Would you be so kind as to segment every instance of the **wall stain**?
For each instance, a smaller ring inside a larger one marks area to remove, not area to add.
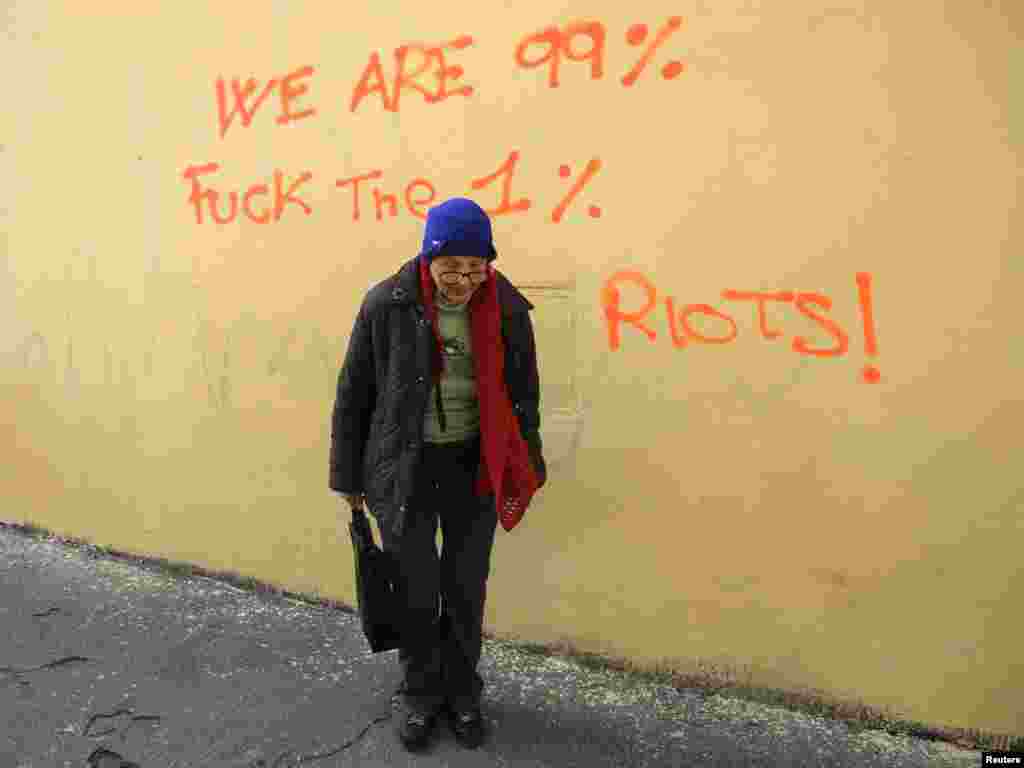
[[[109,343],[106,343],[104,349],[105,382],[108,387],[113,385],[113,368],[112,351]]]
[[[143,358],[143,368],[144,372],[147,377],[151,376],[153,372],[153,352],[158,340],[158,336],[154,333],[150,339],[150,343],[144,351]]]
[[[829,21],[844,19],[853,20],[864,31],[873,31],[876,19],[874,15],[870,14],[862,9],[845,6],[839,6],[825,9],[807,18],[807,29],[811,32],[817,32],[822,25]]]
[[[1007,118],[1009,123],[1007,136],[1009,143],[1019,149],[1024,147],[1024,45],[1018,45],[1009,51],[1007,64],[1008,74],[1008,101]]]
[[[745,591],[759,582],[759,577],[752,575],[747,575],[738,577],[728,576],[720,576],[715,579],[718,584],[720,589],[725,592],[732,592],[736,593]]]
[[[788,378],[770,386],[764,390],[755,389],[750,383],[747,377],[737,373],[728,389],[712,398],[734,397],[747,406],[753,406],[757,409],[763,409],[780,400],[799,384],[811,363],[811,358],[801,355],[798,362],[793,368]]]
[[[843,589],[849,589],[849,573],[845,570],[839,570],[824,568],[811,568],[808,572],[818,582]]]
[[[284,362],[289,359],[288,354],[290,346],[297,336],[296,328],[292,325],[284,337],[279,337],[279,343],[276,351],[271,357],[267,364],[266,371],[269,376],[276,376],[282,369]]]
[[[66,344],[66,363],[64,381],[65,387],[73,394],[77,394],[80,388],[81,379],[80,374],[74,363],[73,340],[69,337]]]
[[[38,331],[34,331],[20,343],[19,350],[22,361],[22,367],[26,370],[32,370],[36,368],[48,368],[50,364],[49,346],[45,336]],[[36,354],[32,355],[34,350]]]

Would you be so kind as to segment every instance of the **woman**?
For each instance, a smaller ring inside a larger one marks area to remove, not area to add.
[[[356,508],[365,502],[378,523],[384,550],[394,554],[400,573],[398,588],[408,624],[399,657],[403,675],[398,735],[409,750],[427,746],[439,714],[446,712],[459,743],[472,748],[483,742],[483,720],[480,708],[483,681],[476,669],[481,653],[486,583],[497,520],[508,530],[515,526],[547,475],[539,432],[539,382],[529,301],[490,265],[496,257],[488,215],[470,199],[454,198],[429,210],[421,253],[368,292],[357,315],[340,375],[332,421],[330,487]],[[443,550],[439,558],[435,539],[439,519],[443,534]]]

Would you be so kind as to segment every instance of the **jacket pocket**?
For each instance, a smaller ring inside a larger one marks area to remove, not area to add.
[[[387,492],[385,488],[393,474],[393,466],[396,460],[396,454],[400,448],[400,441],[401,431],[398,425],[376,425],[374,439],[368,442],[366,455],[363,468],[364,476],[364,484],[367,491],[369,502],[371,495],[378,504],[387,498]]]
[[[389,424],[381,433],[376,442],[374,454],[374,466],[384,460],[390,458],[397,458],[396,455],[401,446],[401,430],[398,424]]]

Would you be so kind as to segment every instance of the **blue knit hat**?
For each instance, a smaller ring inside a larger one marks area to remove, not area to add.
[[[491,223],[487,214],[478,204],[469,199],[455,197],[429,209],[425,227],[423,243],[419,257],[429,264],[432,259],[440,255],[450,255],[479,257],[491,261],[498,256],[493,244]]]

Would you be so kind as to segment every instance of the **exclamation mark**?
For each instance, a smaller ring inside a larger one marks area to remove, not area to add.
[[[877,345],[873,314],[873,305],[871,291],[871,275],[867,273],[857,273],[856,278],[859,295],[859,302],[863,320],[865,347],[867,355],[871,357],[877,357]],[[868,363],[863,369],[862,375],[865,382],[870,383],[877,383],[880,379],[879,369]]]

